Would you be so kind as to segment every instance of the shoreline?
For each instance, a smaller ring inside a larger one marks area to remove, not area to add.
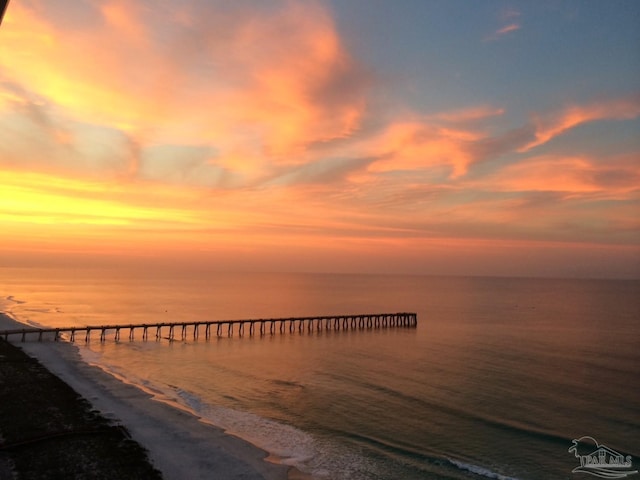
[[[98,366],[88,364],[82,358],[77,348],[67,342],[22,342],[14,340],[10,342],[41,362],[44,367],[71,387],[104,416],[112,421],[122,423],[130,433],[133,439],[147,450],[149,459],[166,480],[187,478],[208,480],[213,473],[221,478],[239,478],[251,480],[290,480],[311,478],[293,467],[270,461],[268,452],[207,422],[202,421],[191,412],[174,407],[133,385],[120,380]],[[23,324],[0,312],[0,328],[20,328]]]

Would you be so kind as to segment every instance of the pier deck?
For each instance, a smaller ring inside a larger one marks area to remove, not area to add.
[[[303,317],[236,320],[224,320],[185,322],[167,322],[136,324],[119,324],[92,326],[80,326],[49,328],[28,327],[20,329],[0,330],[0,338],[7,340],[9,336],[19,335],[22,342],[32,338],[41,341],[51,338],[57,342],[64,334],[70,342],[75,342],[80,335],[86,343],[90,341],[92,332],[100,333],[99,340],[103,342],[112,335],[115,341],[120,341],[122,331],[128,334],[130,342],[136,339],[137,331],[141,340],[148,340],[150,333],[157,340],[163,339],[175,340],[177,334],[182,341],[191,336],[196,340],[201,334],[206,338],[213,336],[233,336],[234,332],[241,336],[245,334],[248,326],[248,335],[260,334],[260,335],[290,332],[308,332],[330,330],[356,330],[405,327],[412,328],[417,327],[417,313],[387,313],[379,314]]]

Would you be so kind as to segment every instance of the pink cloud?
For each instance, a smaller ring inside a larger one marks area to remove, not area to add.
[[[468,167],[474,160],[467,148],[468,144],[480,138],[479,134],[468,130],[439,127],[426,121],[414,120],[412,121],[397,121],[389,125],[382,133],[368,141],[363,147],[371,155],[377,154],[381,157],[370,165],[369,170],[373,172],[381,172],[411,170],[437,169],[443,167],[449,171],[446,176],[456,177],[466,173]]]
[[[518,24],[514,23],[512,23],[500,29],[495,32],[495,35],[500,36],[504,35],[511,32],[519,30],[522,27]]]
[[[3,47],[13,54],[0,57],[0,64],[7,76],[27,90],[41,96],[73,120],[122,130],[129,136],[151,142],[157,137],[173,143],[214,144],[219,154],[211,161],[253,179],[264,175],[272,165],[306,163],[305,148],[311,144],[349,137],[358,129],[366,108],[371,76],[344,48],[331,16],[319,2],[288,3],[262,8],[258,13],[234,7],[219,8],[216,3],[179,5],[171,12],[159,12],[152,2],[127,2],[112,0],[99,2],[86,12],[84,21],[68,25],[60,25],[49,15],[47,2],[35,2],[30,9],[17,2],[12,11],[13,21],[3,29]]]
[[[521,25],[518,23],[511,23],[506,25],[484,38],[484,42],[489,42],[498,40],[508,34],[516,31],[521,29]]]
[[[604,162],[585,156],[570,156],[546,155],[531,158],[508,165],[482,180],[483,188],[498,191],[523,192],[556,192],[568,196],[587,195],[613,199],[630,199],[640,191],[640,166],[635,155],[624,155],[611,158]]]
[[[567,107],[559,112],[544,116],[540,115],[534,117],[535,131],[535,140],[526,144],[520,151],[527,151],[535,147],[542,145],[569,130],[586,123],[602,120],[627,120],[637,118],[640,114],[640,93],[625,97],[598,101],[585,105],[576,105]]]

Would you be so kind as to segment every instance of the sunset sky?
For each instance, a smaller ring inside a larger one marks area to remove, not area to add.
[[[605,277],[640,277],[640,4],[637,0],[521,1],[400,0],[277,1],[273,0],[10,0],[0,31],[0,266],[42,263],[174,262],[230,270]]]

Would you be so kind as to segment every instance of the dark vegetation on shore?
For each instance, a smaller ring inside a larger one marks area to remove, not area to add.
[[[127,430],[122,425],[115,425],[91,407],[89,403],[64,382],[50,372],[37,361],[12,344],[0,339],[0,480],[89,479],[93,480],[138,479],[160,480],[162,476],[149,462],[146,451],[129,437]]]

